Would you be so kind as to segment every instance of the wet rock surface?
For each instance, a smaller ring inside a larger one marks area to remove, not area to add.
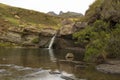
[[[113,61],[108,61],[107,64],[101,64],[96,67],[97,70],[105,73],[116,74],[120,74],[120,60],[111,60]]]

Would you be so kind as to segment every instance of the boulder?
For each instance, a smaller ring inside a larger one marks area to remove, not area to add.
[[[45,28],[41,30],[40,35],[45,36],[52,36],[56,34],[57,32],[57,31],[51,28]]]
[[[69,25],[65,25],[60,29],[59,34],[59,35],[63,36],[62,35],[64,36],[65,35],[70,35],[74,33],[76,29],[73,27],[73,24],[67,24]]]
[[[43,35],[39,36],[39,48],[48,48],[50,41],[52,37],[46,36],[41,36]]]
[[[23,30],[24,33],[31,34],[38,34],[42,31],[36,26],[27,26],[29,27],[25,27]]]
[[[13,16],[17,19],[19,19],[21,18],[17,15]]]
[[[3,35],[0,36],[0,39],[6,42],[10,42],[20,44],[21,42],[21,34],[13,32],[9,32],[9,31]]]
[[[76,31],[80,31],[80,30],[85,28],[87,26],[87,22],[77,22],[72,26],[75,27]]]
[[[22,45],[25,46],[32,46],[37,47],[39,42],[39,36],[35,34],[33,34],[29,35],[31,34],[22,36]]]
[[[120,74],[120,60],[114,60],[110,61],[106,62],[108,63],[98,65],[96,68],[98,71],[106,73],[115,74]]]
[[[65,60],[71,61],[75,58],[74,57],[73,53],[67,53],[65,57],[67,59]]]

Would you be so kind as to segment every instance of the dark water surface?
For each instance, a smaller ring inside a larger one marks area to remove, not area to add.
[[[77,80],[120,80],[120,75],[116,75],[106,74],[99,72],[94,69],[94,67],[90,66],[84,66],[82,68],[78,62],[83,60],[83,54],[81,51],[65,50],[57,50],[39,49],[31,49],[24,48],[26,49],[14,48],[0,48],[0,80],[74,80],[72,79]],[[74,56],[73,62],[66,61],[65,56],[68,52],[74,53],[75,58]]]

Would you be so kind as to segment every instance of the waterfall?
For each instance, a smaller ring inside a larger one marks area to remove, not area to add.
[[[56,35],[56,33],[52,38],[49,45],[48,49],[51,49],[55,39]]]

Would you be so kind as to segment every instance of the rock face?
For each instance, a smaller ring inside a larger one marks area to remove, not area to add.
[[[66,35],[70,35],[74,33],[75,31],[75,27],[74,29],[73,24],[67,24],[69,25],[64,25],[60,30],[59,34],[62,36],[63,34],[63,36]]]
[[[59,48],[68,49],[72,49],[73,48],[74,49],[78,47],[80,45],[76,45],[74,42],[76,41],[72,38],[73,33],[75,33],[78,29],[79,26],[81,30],[82,29],[81,26],[81,25],[74,26],[77,24],[75,23],[76,24],[72,23],[70,24],[64,24],[62,28],[59,30],[57,35],[58,35],[53,46],[55,48]],[[85,27],[85,26],[84,25],[84,27]]]
[[[48,48],[51,38],[57,33],[57,31],[53,29],[44,29],[40,32],[39,37],[39,47],[42,48]]]
[[[42,29],[42,30],[35,27],[35,26],[22,27],[18,26],[20,27],[11,27],[7,29],[9,30],[1,32],[0,33],[0,40],[4,42],[8,42],[12,43],[17,44],[21,47],[35,47],[39,48],[37,47],[44,48],[48,48],[51,38],[57,33],[57,31],[51,28],[46,28]]]
[[[75,47],[77,47],[79,46],[74,43],[74,39],[72,39],[72,34],[76,32],[77,30],[84,29],[84,28],[86,25],[86,23],[82,23],[80,22],[74,23],[63,21],[63,23],[64,23],[62,28],[58,31],[54,29],[50,28],[44,28],[41,30],[37,28],[35,27],[37,26],[32,26],[24,27],[21,25],[18,27],[9,27],[7,31],[5,31],[5,33],[1,31],[0,36],[0,40],[2,40],[4,42],[8,42],[12,43],[17,44],[21,47],[31,47],[48,48],[49,45],[52,38],[56,33],[57,35],[54,42],[53,47],[54,48],[69,49],[71,49]]]
[[[55,12],[51,11],[46,14],[53,16],[57,16],[57,14]]]
[[[120,5],[119,2],[120,4],[120,0],[96,0],[95,4],[94,2],[93,5],[92,4],[88,10],[87,10],[85,15],[87,19],[88,23],[92,23],[96,21],[97,20],[101,19],[107,21],[109,21],[114,24],[111,25],[114,25],[116,23],[120,23],[120,19],[119,21],[120,15],[120,7],[119,9]]]
[[[69,49],[74,49],[72,48],[77,47],[79,46],[74,43],[74,39],[72,39],[72,34],[76,32],[79,29],[77,28],[82,29],[85,27],[85,24],[80,22],[74,23],[72,21],[64,19],[62,23],[63,24],[59,31],[56,30],[51,28],[43,28],[42,30],[36,26],[31,26],[31,25],[26,26],[22,25],[22,24],[17,27],[13,26],[14,27],[7,27],[5,30],[7,31],[3,31],[2,27],[5,27],[2,25],[0,25],[1,26],[0,31],[0,41],[5,42],[9,42],[15,44],[17,44],[17,46],[22,47],[31,47],[44,48],[48,48],[49,45],[52,38],[56,33],[57,35],[55,41],[53,45],[53,48]]]
[[[60,11],[59,15],[57,16],[61,17],[70,18],[79,17],[84,16],[80,13],[72,12],[69,11],[64,13],[65,12]]]
[[[40,35],[47,36],[53,37],[52,36],[57,33],[57,31],[51,28],[45,28],[40,31]]]
[[[119,21],[120,17],[120,7],[119,9],[120,5],[120,0],[104,0],[103,5],[100,7],[102,8],[101,13],[101,17],[103,17],[107,20],[110,20],[114,22],[119,22],[120,24],[120,19]]]
[[[11,32],[10,31],[0,37],[3,41],[4,40],[15,43],[21,43],[21,35],[19,33]]]
[[[73,25],[77,32],[78,31],[79,31],[83,29],[88,25],[87,22],[77,22]]]

